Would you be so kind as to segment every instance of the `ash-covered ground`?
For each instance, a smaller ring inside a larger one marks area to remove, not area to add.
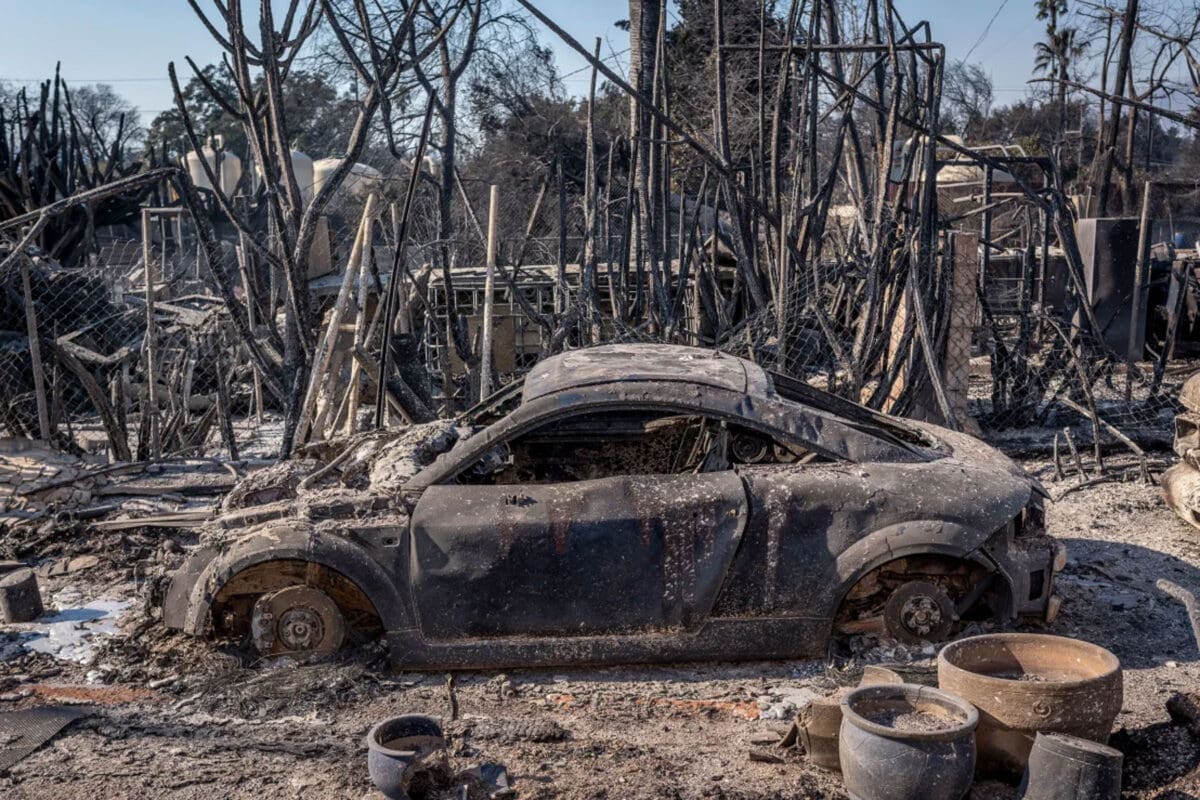
[[[875,645],[850,662],[805,661],[458,673],[449,687],[447,674],[389,673],[381,648],[369,646],[323,664],[255,663],[244,654],[166,632],[141,610],[143,577],[178,548],[169,531],[136,529],[98,534],[68,523],[36,533],[43,593],[59,616],[0,634],[0,712],[50,703],[86,704],[92,712],[0,777],[0,798],[377,798],[366,772],[364,735],[373,722],[398,713],[417,712],[440,716],[450,734],[452,767],[459,769],[486,762],[503,764],[521,798],[844,798],[839,776],[812,767],[797,752],[772,747],[796,707],[807,699],[856,682],[866,663],[899,663],[908,674],[932,674],[936,649]],[[1125,797],[1176,799],[1200,797],[1200,742],[1170,720],[1164,704],[1173,691],[1200,689],[1200,658],[1182,607],[1154,588],[1160,576],[1200,589],[1200,535],[1165,508],[1157,487],[1139,483],[1103,483],[1069,492],[1048,510],[1049,531],[1066,542],[1071,556],[1059,585],[1065,604],[1050,632],[1086,639],[1113,649],[1125,667],[1124,705],[1110,742],[1126,753]],[[1053,470],[1043,462],[1027,462],[1056,496],[1074,484],[1051,481]],[[1014,798],[1010,787],[990,783],[975,787],[974,798]]]

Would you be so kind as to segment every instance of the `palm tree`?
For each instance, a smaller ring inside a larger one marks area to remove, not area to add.
[[[1067,14],[1068,9],[1067,0],[1036,0],[1037,19],[1046,21],[1046,40],[1035,43],[1034,74],[1046,74],[1057,79],[1057,102],[1059,107],[1060,131],[1064,129],[1066,123],[1067,89],[1065,82],[1069,76],[1069,68],[1074,59],[1081,57],[1085,50],[1084,45],[1076,42],[1077,29],[1067,26],[1060,26],[1059,20]]]

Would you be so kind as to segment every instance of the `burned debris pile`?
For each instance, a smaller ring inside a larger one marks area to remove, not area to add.
[[[187,167],[91,175],[68,196],[27,197],[6,212],[2,371],[7,430],[126,460],[198,453],[211,438],[236,458],[239,438],[264,430],[259,453],[284,457],[335,434],[455,415],[556,351],[609,341],[675,342],[722,349],[876,409],[984,432],[1012,451],[1049,450],[1056,429],[1062,446],[1092,451],[1096,477],[1105,472],[1102,450],[1162,442],[1161,423],[1173,407],[1177,377],[1165,364],[1182,332],[1189,284],[1164,286],[1151,278],[1186,270],[1187,256],[1125,227],[1089,221],[1065,189],[1059,161],[1014,147],[973,147],[960,137],[937,134],[946,59],[926,27],[909,28],[891,5],[866,44],[840,46],[837,15],[816,23],[799,10],[765,33],[761,44],[718,43],[713,92],[723,99],[749,66],[770,64],[778,83],[757,86],[760,125],[733,157],[731,112],[719,102],[714,140],[641,89],[668,78],[649,58],[627,83],[599,61],[596,78],[628,93],[634,139],[606,142],[592,119],[581,185],[553,180],[565,165],[551,162],[531,203],[498,190],[486,199],[427,164],[437,103],[411,143],[421,168],[384,171],[346,159],[321,160],[269,146],[280,122],[255,109],[241,120],[264,137],[255,168],[192,131]],[[61,223],[91,214],[85,240],[60,253]],[[59,114],[52,103],[32,127],[51,137]],[[8,155],[9,182],[25,186],[20,159]],[[374,81],[389,81],[400,63],[381,63]],[[441,230],[435,243],[420,238],[431,221]],[[366,119],[389,111],[369,104],[358,111]],[[288,190],[264,192],[268,173]],[[1161,188],[1146,209],[1170,204]],[[1111,288],[1136,279],[1132,294]],[[58,98],[58,79],[41,93]],[[755,179],[734,167],[745,158]],[[558,263],[529,264],[532,253]],[[437,220],[423,218],[436,199]],[[365,147],[360,130],[349,149]]]

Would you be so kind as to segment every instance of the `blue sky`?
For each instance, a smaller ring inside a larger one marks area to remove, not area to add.
[[[171,104],[170,86],[166,79],[166,63],[190,55],[200,64],[216,60],[220,52],[183,0],[0,0],[6,23],[0,39],[0,81],[36,81],[52,74],[56,58],[63,62],[63,75],[72,83],[109,82],[141,109],[143,124]],[[935,36],[947,46],[949,59],[963,58],[975,46],[971,59],[992,74],[998,105],[1021,98],[1031,65],[1033,42],[1041,35],[1041,24],[1034,19],[1034,0],[897,0],[897,7],[908,22],[929,19]],[[542,0],[540,7],[586,46],[597,36],[606,37],[605,54],[620,53],[627,47],[624,33],[612,25],[629,14],[627,0]],[[584,61],[543,29],[542,40],[553,44],[560,71],[566,74],[584,67]],[[566,78],[567,89],[575,94],[585,91],[589,74],[583,71]],[[984,32],[993,16],[997,15],[985,37]],[[253,7],[254,0],[246,0],[246,8]]]

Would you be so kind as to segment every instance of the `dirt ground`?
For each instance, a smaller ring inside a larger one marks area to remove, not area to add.
[[[908,672],[931,672],[931,652],[881,646],[848,663],[790,662],[459,673],[449,690],[446,674],[388,674],[381,650],[369,646],[334,663],[305,666],[244,663],[235,655],[164,631],[131,607],[118,631],[84,665],[16,649],[14,638],[0,633],[0,712],[51,702],[90,703],[93,712],[0,777],[0,798],[43,798],[378,798],[366,774],[364,735],[373,722],[396,713],[421,712],[441,717],[451,735],[453,767],[501,762],[522,798],[845,798],[839,777],[806,764],[802,756],[770,745],[787,724],[781,717],[809,691],[821,694],[856,682],[864,663],[901,663]],[[1200,659],[1181,606],[1154,589],[1159,576],[1200,589],[1200,534],[1176,518],[1162,503],[1157,488],[1138,483],[1104,483],[1070,492],[1047,513],[1050,532],[1067,543],[1071,556],[1059,585],[1065,605],[1051,632],[1095,641],[1115,651],[1125,667],[1124,705],[1111,742],[1126,754],[1126,798],[1200,798],[1200,742],[1170,721],[1163,704],[1173,691],[1200,688]],[[84,540],[70,528],[47,534],[38,547],[66,565],[42,579],[46,595],[72,587],[87,597],[134,597],[142,571],[129,566],[172,548],[162,532],[128,532]],[[1055,481],[1044,462],[1026,463],[1056,496],[1073,484]],[[1011,798],[1016,790],[991,783],[975,787],[973,798]]]

